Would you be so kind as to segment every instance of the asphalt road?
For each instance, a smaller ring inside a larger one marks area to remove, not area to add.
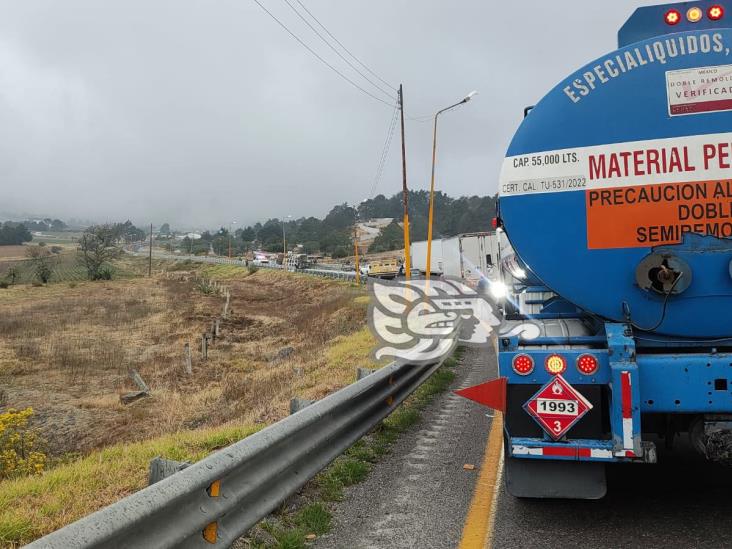
[[[732,498],[732,468],[709,463],[685,444],[671,454],[659,449],[659,463],[654,465],[634,464],[619,464],[608,467],[608,492],[606,497],[597,501],[548,500],[544,501],[518,500],[500,491],[493,533],[493,548],[531,547],[536,548],[636,548],[717,548],[732,547]]]
[[[423,411],[421,422],[401,436],[389,455],[376,466],[366,481],[349,489],[334,515],[335,527],[331,533],[318,540],[315,546],[319,548],[356,549],[379,548],[453,548],[460,537],[483,457],[490,421],[485,410],[447,390]],[[456,370],[457,375],[451,389],[473,385],[495,375],[496,367],[492,354],[468,350]],[[464,464],[476,465],[474,470],[464,470]]]
[[[518,500],[506,494],[501,482],[495,501],[486,509],[477,509],[489,519],[487,547],[503,548],[717,548],[732,547],[732,468],[708,463],[681,440],[674,452],[668,452],[658,443],[659,464],[621,464],[608,466],[608,492],[605,499],[594,501],[550,500]],[[482,408],[447,391],[426,410],[420,423],[401,437],[388,457],[378,464],[365,482],[350,489],[335,513],[335,529],[316,543],[317,548],[414,548],[437,549],[458,547],[463,537],[465,523],[484,456],[491,422]],[[493,354],[468,351],[463,357],[453,389],[479,383],[497,375]],[[462,469],[467,462],[477,467],[472,472]],[[497,470],[501,465],[494,461],[484,465]]]

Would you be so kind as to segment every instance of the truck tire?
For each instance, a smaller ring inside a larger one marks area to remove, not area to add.
[[[530,498],[545,499],[549,498],[570,499],[599,499],[605,496],[606,490],[605,464],[592,462],[529,459],[511,457],[508,453],[508,444],[504,437],[504,468],[503,473],[506,491],[511,495],[518,498]]]

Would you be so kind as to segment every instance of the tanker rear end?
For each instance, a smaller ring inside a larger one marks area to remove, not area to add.
[[[494,389],[505,392],[505,476],[508,492],[520,497],[600,498],[606,493],[605,464],[613,462],[656,463],[658,444],[670,448],[686,433],[696,448],[712,460],[728,460],[732,454],[732,70],[732,2],[689,2],[639,8],[619,32],[619,49],[597,59],[561,81],[526,115],[509,148],[501,175],[498,224],[514,248],[506,320],[498,338],[500,379],[493,382]]]

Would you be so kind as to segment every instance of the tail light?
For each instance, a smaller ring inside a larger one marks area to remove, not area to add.
[[[665,22],[669,25],[677,25],[681,20],[681,14],[677,9],[672,9],[667,11],[664,17]]]
[[[577,368],[580,373],[587,375],[591,375],[596,373],[599,367],[599,363],[597,359],[594,355],[588,354],[582,354],[577,359]]]
[[[532,357],[528,355],[524,354],[515,355],[512,361],[512,367],[514,371],[518,374],[523,376],[528,375],[534,370],[534,361]]]
[[[707,11],[707,15],[710,20],[715,21],[722,19],[724,15],[724,7],[720,5],[714,5],[709,7]]]
[[[562,356],[557,354],[551,354],[546,358],[545,363],[545,367],[546,371],[552,375],[557,375],[561,374],[565,372],[567,367],[566,359]]]

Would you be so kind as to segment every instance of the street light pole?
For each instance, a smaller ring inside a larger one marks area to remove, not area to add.
[[[357,284],[360,284],[361,279],[359,250],[358,239],[359,208],[363,204],[367,201],[364,198],[357,207],[354,208],[355,212],[354,225],[354,247],[355,255],[354,259],[355,267],[355,277]]]
[[[456,107],[466,103],[472,99],[477,93],[477,91],[472,91],[462,100],[437,112],[434,118],[432,162],[430,190],[428,222],[427,249],[426,266],[426,279],[429,280],[431,272],[431,255],[434,211],[434,192],[435,174],[438,119],[439,115]]]

